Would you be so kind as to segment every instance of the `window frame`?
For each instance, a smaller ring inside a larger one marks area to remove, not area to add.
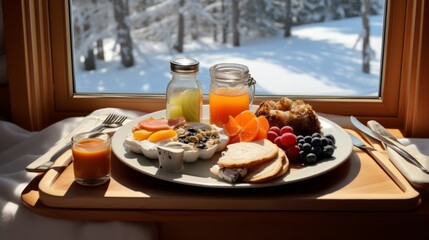
[[[72,77],[68,8],[68,0],[56,1],[43,0],[39,1],[23,0],[21,1],[6,1],[3,9],[10,11],[5,18],[21,22],[15,30],[6,31],[7,50],[11,48],[8,42],[12,42],[12,49],[20,48],[23,50],[7,61],[18,64],[14,66],[24,66],[24,71],[18,68],[8,67],[10,86],[10,92],[16,92],[18,87],[24,89],[21,100],[11,94],[12,115],[17,121],[31,129],[39,129],[53,122],[66,117],[87,114],[99,108],[110,107],[124,108],[146,112],[151,112],[165,108],[165,96],[149,95],[109,95],[103,94],[89,95],[73,94]],[[418,1],[396,0],[390,0],[386,14],[386,28],[382,76],[381,97],[377,99],[371,99],[313,98],[297,96],[287,96],[291,98],[300,98],[311,104],[317,112],[342,115],[353,115],[359,117],[363,120],[375,119],[390,127],[402,128],[409,134],[416,134],[415,121],[417,112],[415,103],[426,104],[419,98],[424,98],[424,94],[418,94],[421,86],[428,86],[423,77],[427,75],[422,67],[428,59],[419,51],[424,48],[422,41],[428,38],[423,26],[427,20],[428,4]],[[20,113],[13,107],[20,103],[29,104],[29,108]],[[259,96],[255,98],[255,105],[266,99],[275,99],[276,97]],[[25,118],[30,119],[30,123],[24,123]],[[204,103],[209,103],[206,95]],[[12,40],[8,41],[11,37],[20,41]]]

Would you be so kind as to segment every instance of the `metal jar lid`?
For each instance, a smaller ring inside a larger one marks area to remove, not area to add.
[[[171,71],[178,73],[193,73],[198,72],[199,68],[199,62],[196,60],[188,58],[177,58],[170,61],[170,65]]]

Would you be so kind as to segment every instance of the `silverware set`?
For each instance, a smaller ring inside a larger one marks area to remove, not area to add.
[[[27,167],[26,170],[30,172],[44,172],[50,169],[54,164],[57,159],[66,151],[71,148],[71,141],[68,141],[65,145],[58,150],[52,155],[51,156],[49,160],[36,167]],[[120,127],[127,118],[126,116],[123,116],[115,114],[109,114],[106,118],[102,123],[91,130],[88,132],[98,132],[103,130],[107,128],[116,128]]]
[[[411,153],[409,149],[405,146],[400,143],[391,133],[380,124],[374,120],[368,121],[368,127],[363,124],[357,119],[351,115],[350,119],[352,124],[363,133],[368,136],[377,141],[381,142],[386,149],[390,148],[396,152],[408,162],[420,169],[423,173],[429,174],[429,169],[424,166],[416,159],[415,154],[417,153]],[[357,147],[369,151],[373,151],[361,141],[357,137],[353,136],[352,139],[353,144]],[[418,158],[424,158],[429,159],[429,156],[419,154]]]

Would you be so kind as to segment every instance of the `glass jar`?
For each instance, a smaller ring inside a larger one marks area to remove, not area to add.
[[[249,109],[251,104],[252,104],[255,91],[255,80],[250,76],[248,67],[244,65],[232,63],[222,63],[214,65],[210,69],[210,73],[211,79],[209,96],[210,114],[210,123],[222,127],[228,120],[228,116],[230,115],[234,117],[243,111]]]
[[[166,115],[167,119],[182,117],[186,119],[187,122],[201,122],[202,104],[202,88],[197,76],[199,68],[199,62],[193,59],[185,58],[172,59],[170,63],[172,78],[167,87],[166,94],[167,101],[166,106]]]

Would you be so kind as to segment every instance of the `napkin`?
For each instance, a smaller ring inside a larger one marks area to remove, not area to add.
[[[72,136],[78,133],[89,131],[103,122],[110,113],[115,113],[119,115],[125,115],[128,117],[124,123],[125,124],[137,115],[141,115],[141,113],[133,112],[134,111],[128,112],[128,115],[124,114],[123,111],[118,111],[118,109],[108,108],[106,109],[102,109],[98,110],[87,116],[80,121],[77,126],[73,129],[66,135],[61,137],[61,139],[44,154],[26,167],[27,171],[28,170],[34,169],[43,164],[49,161],[52,156],[60,149],[71,141]],[[111,132],[117,130],[114,128],[107,128],[102,131],[107,132]],[[63,134],[67,131],[61,131]]]
[[[416,187],[421,188],[429,186],[429,174],[422,172],[419,168],[412,164],[408,162],[394,150],[388,147],[387,148],[387,152],[391,160],[398,169],[410,183]],[[404,138],[398,140],[410,150],[409,151],[421,164],[429,169],[429,139],[417,138]],[[427,158],[422,155],[427,155]]]
[[[31,132],[23,129],[11,123],[0,120],[0,141],[1,145],[0,154],[0,239],[56,239],[60,238],[65,240],[82,239],[101,239],[105,240],[126,239],[159,239],[159,234],[157,224],[153,222],[132,222],[110,221],[102,222],[70,220],[46,217],[36,213],[24,206],[20,199],[21,193],[27,185],[38,173],[30,173],[25,170],[25,166],[37,159],[55,145],[69,138],[73,132],[77,132],[86,128],[91,128],[111,112],[128,116],[130,120],[144,114],[140,112],[108,108],[95,111],[86,117],[75,117],[62,120],[38,132]],[[3,143],[8,144],[3,147]]]

